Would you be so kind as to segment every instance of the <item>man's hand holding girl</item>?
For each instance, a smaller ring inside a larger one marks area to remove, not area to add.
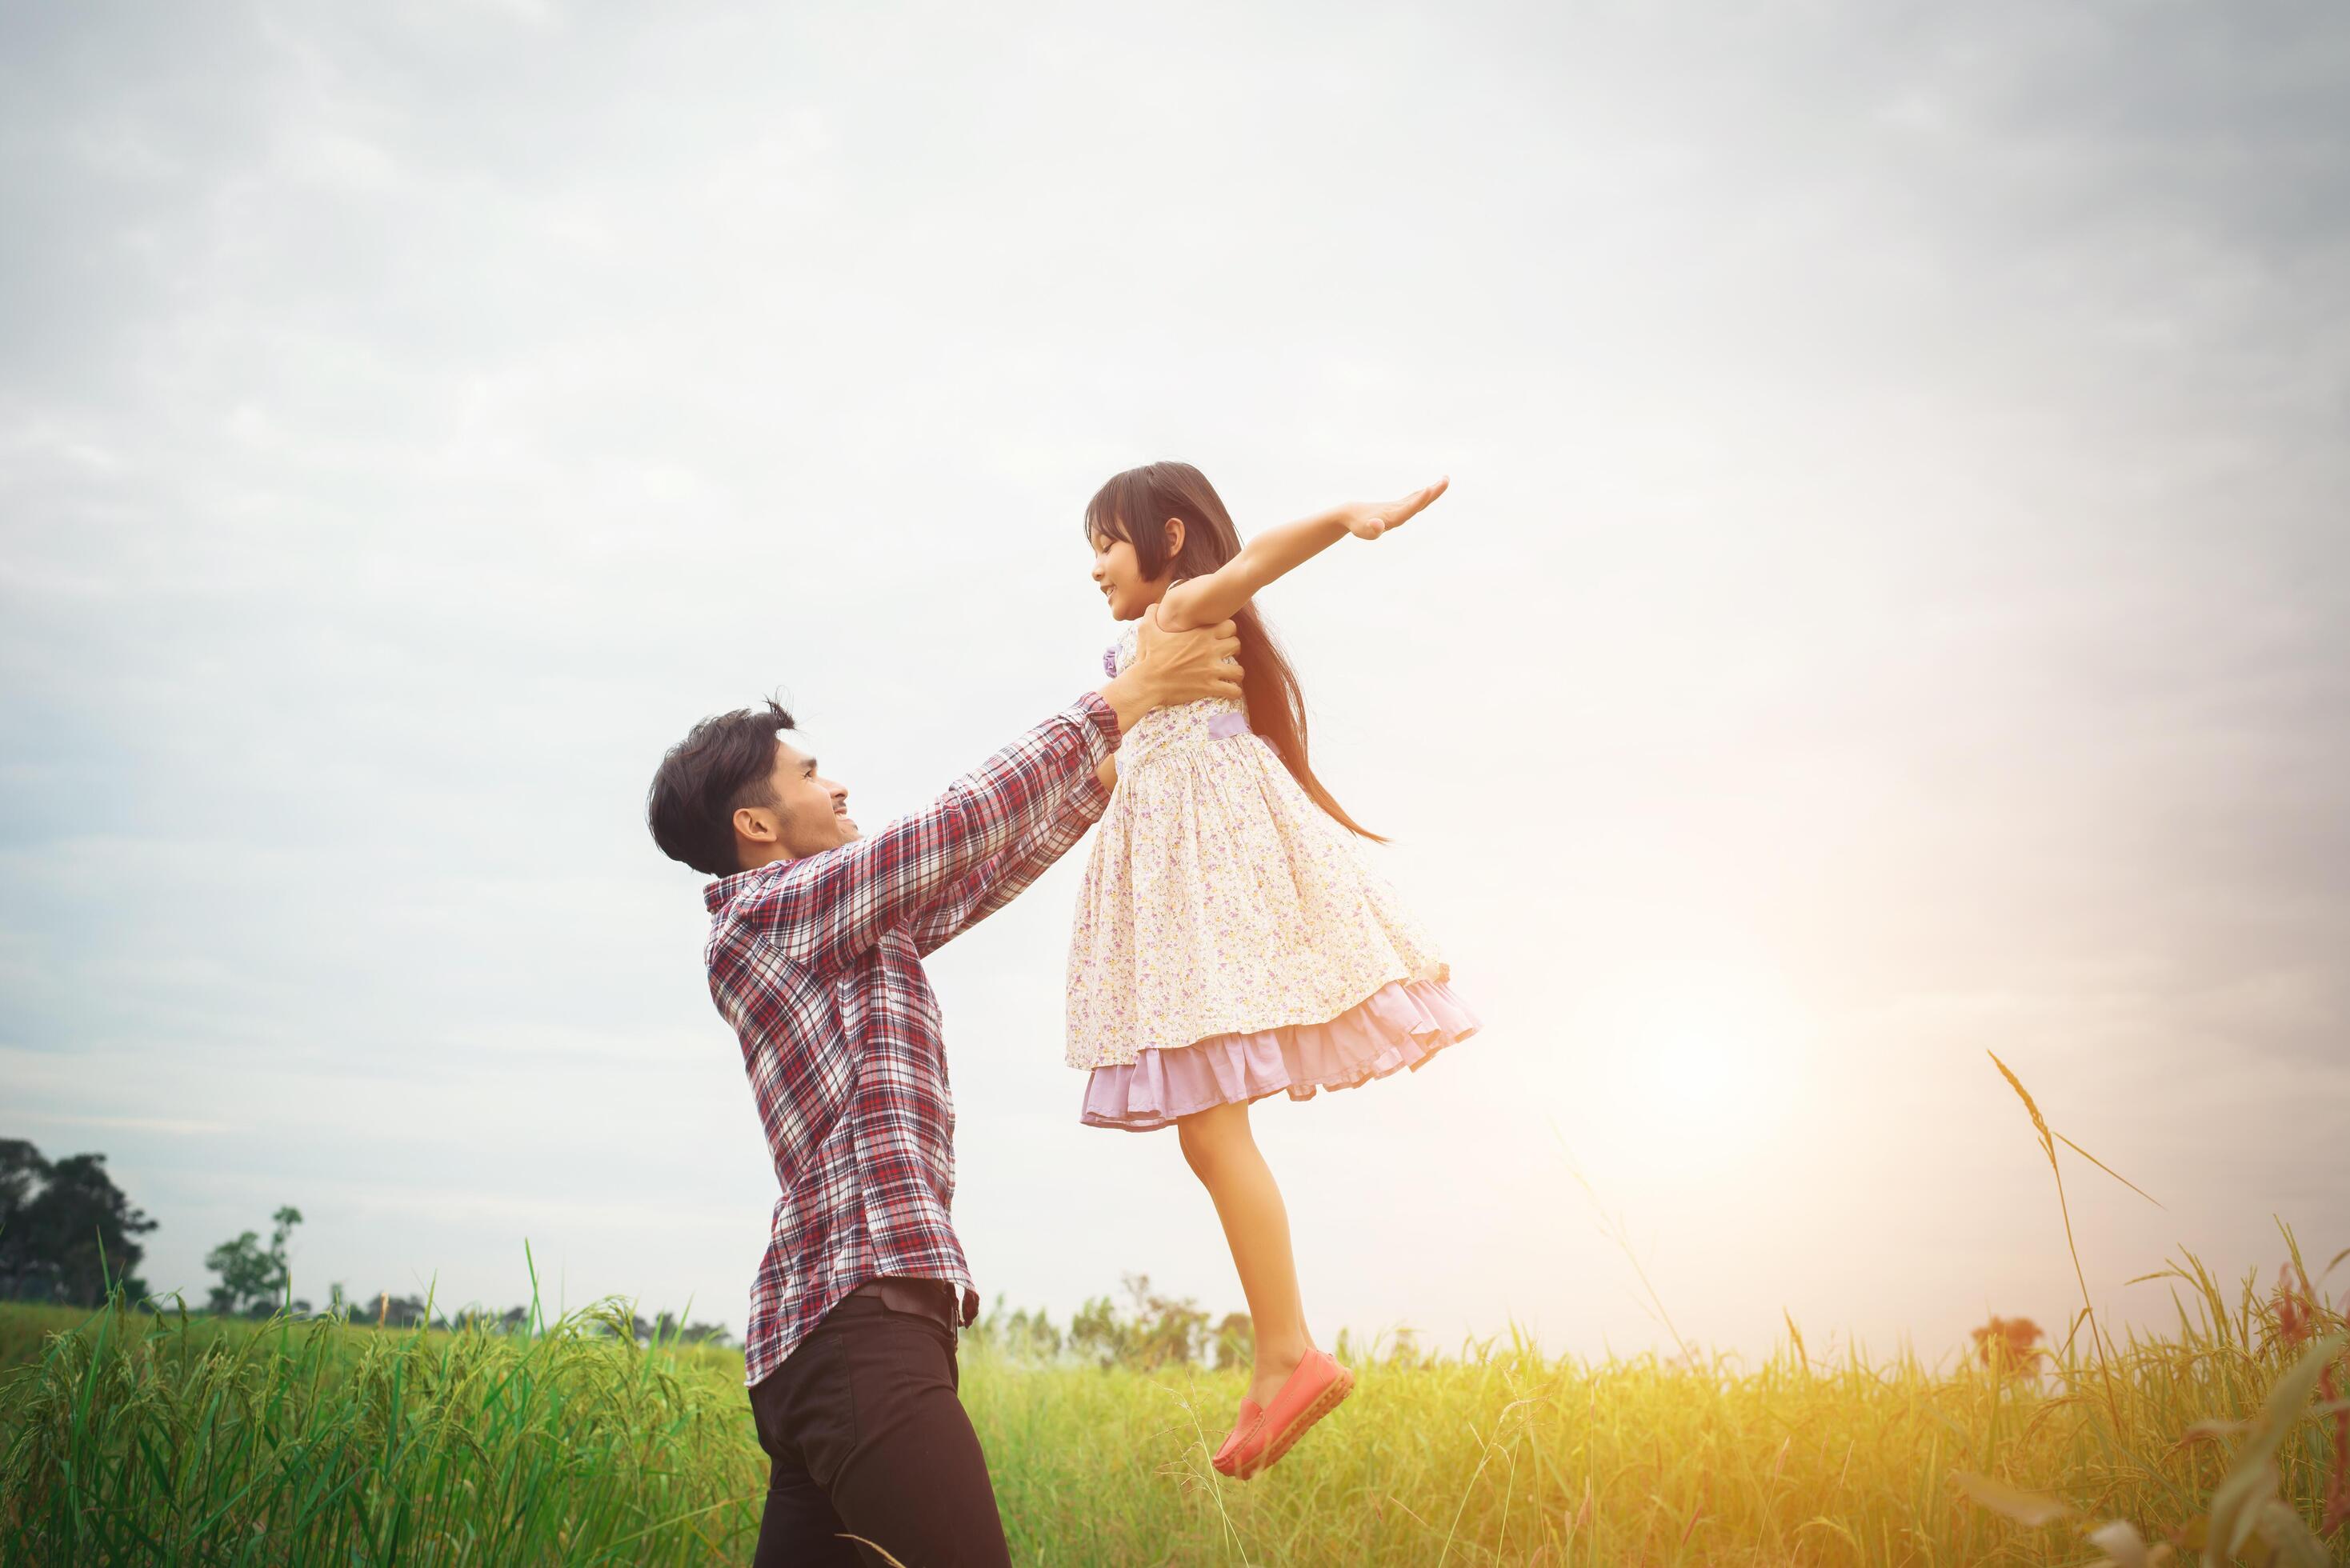
[[[1115,711],[1122,732],[1150,710],[1213,698],[1240,699],[1242,692],[1238,632],[1231,620],[1194,630],[1169,631],[1161,628],[1155,604],[1144,617],[1138,633],[1137,654],[1127,669],[1097,690]]]

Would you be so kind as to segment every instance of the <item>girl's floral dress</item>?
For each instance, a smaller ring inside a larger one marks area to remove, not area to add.
[[[1087,1124],[1145,1131],[1211,1106],[1285,1092],[1297,1100],[1421,1064],[1437,1051],[1475,1032],[1480,1022],[1449,986],[1449,967],[1390,887],[1364,864],[1353,836],[1310,800],[1267,742],[1251,732],[1243,703],[1220,698],[1149,712],[1124,736],[1118,756],[1119,781],[1098,826],[1077,903],[1067,974],[1067,1061],[1089,1072],[1081,1116]],[[1129,624],[1105,659],[1114,675],[1134,658],[1137,628]]]

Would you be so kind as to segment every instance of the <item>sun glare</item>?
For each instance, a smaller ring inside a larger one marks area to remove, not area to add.
[[[1771,1142],[1784,1125],[1804,1046],[1804,1019],[1782,976],[1769,967],[1747,963],[1673,962],[1638,971],[1594,999],[1576,1031],[1581,1047],[1600,1065],[1595,1076],[1607,1085],[1607,1102],[1620,1108],[1610,1132],[1635,1165],[1716,1173]]]

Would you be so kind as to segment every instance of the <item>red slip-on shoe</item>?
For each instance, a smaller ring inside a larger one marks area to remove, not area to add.
[[[1243,1397],[1235,1425],[1211,1459],[1212,1468],[1223,1475],[1235,1477],[1238,1473],[1238,1455],[1246,1449],[1258,1444],[1263,1433],[1265,1411],[1253,1400]]]
[[[1278,1461],[1310,1428],[1346,1399],[1354,1386],[1354,1376],[1326,1353],[1315,1349],[1301,1360],[1264,1413],[1258,1441],[1243,1442],[1232,1458],[1238,1478],[1248,1480]]]

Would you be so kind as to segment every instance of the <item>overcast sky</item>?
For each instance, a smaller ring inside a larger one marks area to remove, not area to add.
[[[1488,1031],[1411,1078],[1262,1113],[1316,1326],[1459,1337],[1523,1324],[1578,1353],[1669,1343],[1599,1216],[1620,1222],[1683,1336],[1757,1352],[1781,1323],[1943,1355],[1989,1310],[2062,1323],[2078,1300],[2047,1169],[1986,1048],[2015,1066],[2055,1126],[2154,1194],[2158,1210],[2074,1162],[2072,1216],[2100,1304],[2158,1321],[2161,1287],[2124,1283],[2191,1247],[2224,1271],[2276,1264],[2281,1216],[2323,1260],[2350,1228],[2350,16],[2333,5],[1262,6],[594,7],[511,5],[6,5],[0,35],[0,1135],[103,1152],[157,1231],[147,1278],[201,1295],[208,1247],[296,1203],[296,1287],[520,1300],[528,1240],[552,1299],[623,1293],[740,1326],[775,1189],[735,1047],[703,989],[700,879],[650,847],[640,799],[658,756],[697,717],[782,687],[866,822],[904,811],[1094,680],[1112,629],[1086,578],[1082,504],[1110,472],[1166,456],[1201,464],[1244,529],[1451,473],[1452,493],[1397,537],[1338,548],[1264,595],[1313,703],[1316,767],[1354,813],[1398,840],[1377,857],[1441,937]],[[1242,1304],[1211,1211],[1167,1136],[1083,1129],[1059,1031],[1076,858],[935,961],[961,1113],[958,1220],[984,1293],[1063,1313],[1135,1271],[1220,1313]]]

